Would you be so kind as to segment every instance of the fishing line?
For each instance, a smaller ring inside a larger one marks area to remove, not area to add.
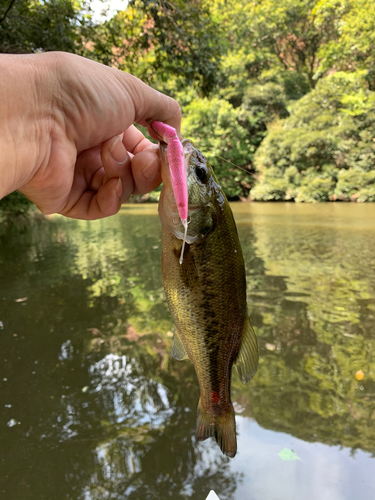
[[[182,265],[183,261],[183,256],[186,242],[188,226],[188,222],[187,219],[181,219],[184,229],[184,234],[182,247],[180,256],[179,261],[180,265]]]
[[[337,216],[333,215],[317,206],[316,205],[315,203],[311,202],[303,202],[313,207],[327,216],[330,217],[335,220],[340,222],[344,225],[352,229],[357,229],[356,227],[345,222],[344,220]],[[250,171],[218,155],[214,154],[213,156],[217,157],[226,162],[243,171],[254,178],[254,179],[258,180],[258,177],[250,172]]]
[[[214,154],[214,156],[221,159],[230,164],[243,171],[249,175],[250,175],[255,179],[257,179],[257,177],[248,170],[235,164],[232,162],[218,155]]]

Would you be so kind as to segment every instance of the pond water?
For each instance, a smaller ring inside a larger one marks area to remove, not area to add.
[[[176,362],[170,355],[174,327],[164,297],[160,272],[161,232],[156,206],[125,206],[117,216],[101,221],[89,222],[70,220],[57,216],[0,226],[0,497],[9,500],[40,500],[205,499],[212,488],[222,500],[374,500],[375,494],[375,205],[339,204],[300,205],[286,204],[235,204],[233,208],[246,261],[249,311],[260,342],[260,365],[256,377],[244,387],[235,374],[232,386],[238,431],[238,455],[232,460],[223,456],[213,440],[197,443],[194,436],[199,387],[190,361]]]

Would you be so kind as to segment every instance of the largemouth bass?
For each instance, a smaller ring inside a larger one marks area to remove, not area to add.
[[[194,364],[200,388],[196,432],[197,439],[201,441],[213,436],[225,455],[234,458],[237,450],[235,416],[230,393],[232,364],[235,364],[241,380],[245,385],[254,375],[258,365],[258,343],[247,312],[245,267],[236,227],[230,206],[211,168],[203,154],[195,148],[191,141],[183,140],[183,145],[188,184],[188,216],[189,221],[182,264],[179,263],[184,232],[173,193],[167,154],[167,144],[160,142],[160,154],[162,169],[163,187],[159,204],[159,214],[162,224],[162,276],[167,301],[176,326],[172,350],[173,357],[179,360],[189,358]]]

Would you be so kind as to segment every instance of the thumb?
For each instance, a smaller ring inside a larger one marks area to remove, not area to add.
[[[126,87],[133,102],[135,115],[134,121],[142,126],[149,127],[149,121],[161,121],[170,125],[175,129],[178,135],[180,135],[181,121],[181,108],[177,101],[170,97],[150,87],[137,78],[129,74],[119,71],[117,76]]]

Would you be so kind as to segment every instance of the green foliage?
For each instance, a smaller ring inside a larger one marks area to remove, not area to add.
[[[0,52],[34,52],[46,50],[63,50],[81,54],[100,62],[132,73],[159,90],[177,98],[184,110],[183,131],[209,158],[228,197],[234,199],[246,197],[254,183],[254,164],[258,171],[256,184],[250,193],[253,200],[286,200],[309,201],[345,200],[370,201],[374,199],[374,185],[371,174],[375,149],[375,4],[370,0],[229,0],[176,0],[172,3],[155,0],[131,0],[124,9],[105,21],[94,25],[90,16],[90,0],[19,0],[0,5]],[[148,198],[158,200],[158,192]]]
[[[252,190],[251,195],[254,200],[285,199],[294,199],[298,201],[326,201],[332,199],[356,199],[361,202],[371,200],[373,179],[372,171],[375,148],[375,114],[373,110],[375,102],[375,92],[368,90],[364,72],[351,73],[339,72],[320,81],[315,89],[298,101],[291,109],[291,116],[280,122],[273,128],[257,151],[255,164],[261,175],[259,184]],[[290,176],[292,166],[294,175]]]
[[[0,53],[24,53],[55,50],[71,52],[80,52],[82,45],[80,29],[88,20],[83,11],[85,4],[84,0],[51,0],[47,1],[35,0],[17,0],[11,6],[10,1],[0,3]]]
[[[353,199],[358,199],[358,201],[375,201],[375,172],[374,170],[366,172],[353,168],[347,170],[343,169],[339,170],[335,193],[338,199],[342,200]]]
[[[25,215],[29,210],[32,204],[26,197],[19,192],[15,191],[7,196],[0,200],[0,220],[1,216],[20,215]]]
[[[224,189],[228,197],[232,199],[247,194],[249,187],[250,175],[235,166],[236,165],[246,169],[250,167],[249,158],[255,150],[255,145],[251,143],[248,132],[240,123],[239,117],[241,112],[239,108],[235,109],[229,102],[223,99],[215,98],[210,99],[197,97],[184,107],[184,117],[182,123],[182,129],[185,137],[194,138],[195,146],[205,153],[209,161],[213,165],[219,182]]]
[[[264,0],[260,2],[252,0],[244,0],[239,2],[229,1],[230,2],[216,1],[217,9],[221,9],[225,12],[222,16],[224,22],[236,30],[228,31],[228,35],[234,39],[234,46],[246,46],[249,51],[255,51],[267,54],[277,61],[280,68],[305,74],[309,80],[310,86],[314,86],[313,76],[316,70],[318,59],[318,49],[325,39],[325,31],[315,27],[311,13],[316,4],[316,0],[307,0],[299,3],[294,0]]]
[[[371,0],[320,0],[314,10],[316,28],[331,28],[331,39],[321,46],[319,50],[320,64],[317,76],[331,69],[353,71],[364,68],[368,73],[368,80],[374,90],[375,86],[375,3]]]
[[[145,0],[132,0],[126,9],[93,30],[89,34],[86,55],[105,64],[113,65],[134,74],[149,84],[160,87],[172,77],[177,77],[175,91],[193,85],[204,95],[209,94],[217,83],[218,65],[221,48],[219,40],[219,27],[211,19],[208,11],[201,1],[189,1],[177,0],[173,2],[153,2]]]

